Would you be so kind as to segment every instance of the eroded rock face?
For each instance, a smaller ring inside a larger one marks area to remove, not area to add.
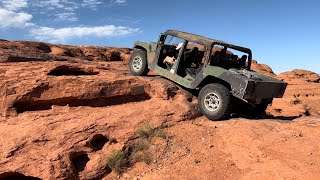
[[[121,49],[105,47],[71,46],[52,45],[45,43],[0,41],[0,87],[0,179],[20,178],[39,179],[115,179],[120,177],[106,165],[106,157],[114,150],[128,149],[128,145],[136,139],[136,129],[147,122],[153,127],[164,127],[170,138],[164,139],[152,139],[150,149],[153,159],[152,164],[141,163],[133,164],[120,178],[125,179],[142,178],[146,179],[159,178],[188,178],[196,176],[202,179],[213,176],[217,179],[230,178],[241,178],[270,177],[296,178],[319,177],[319,147],[313,145],[320,140],[318,135],[319,118],[312,117],[320,114],[318,105],[320,94],[319,84],[313,74],[305,71],[293,71],[294,77],[289,74],[280,74],[277,78],[283,78],[289,85],[284,98],[275,100],[268,110],[277,120],[255,121],[243,119],[232,119],[228,121],[213,122],[200,115],[197,109],[197,101],[195,97],[172,82],[158,76],[137,77],[131,76],[125,63],[130,54],[130,49]],[[256,63],[253,67],[257,71],[275,76],[268,66]],[[306,117],[289,122],[281,122],[277,119],[291,120],[301,115]],[[123,61],[118,61],[119,54],[113,52],[120,52],[120,56]],[[272,169],[278,169],[276,174]]]
[[[311,71],[298,69],[295,69],[295,70],[287,72],[280,73],[277,77],[280,79],[282,79],[287,82],[291,84],[299,83],[299,81],[304,81],[304,83],[309,82],[315,83],[319,83],[320,81],[320,76],[316,73]]]
[[[117,71],[117,67],[123,68],[122,61],[116,64],[104,62],[97,63],[88,61],[76,62],[82,59],[76,61],[70,60],[66,62],[49,61],[43,62],[8,62],[0,64],[1,88],[0,96],[1,100],[0,109],[1,114],[0,121],[1,136],[7,138],[0,138],[0,177],[10,178],[17,177],[25,177],[47,179],[100,179],[104,177],[114,177],[118,176],[106,165],[105,157],[115,149],[123,149],[135,132],[135,128],[146,121],[158,126],[166,122],[171,123],[200,116],[194,105],[188,101],[186,92],[182,90],[176,85],[159,77],[141,78],[126,75]],[[56,53],[61,54],[66,53],[60,49],[55,49]]]
[[[0,62],[19,62],[42,61],[77,61],[81,60],[94,61],[119,61],[126,60],[127,56],[126,55],[130,53],[131,49],[127,48],[102,47],[94,46],[77,46],[59,45],[55,45],[48,43],[35,42],[21,41],[0,41]]]
[[[294,117],[305,116],[315,116],[320,115],[320,106],[317,105],[320,99],[320,90],[319,75],[313,72],[305,70],[296,70],[298,69],[288,72],[280,73],[276,78],[284,81],[288,83],[288,86],[285,93],[284,98],[278,99],[274,99],[273,104],[269,109],[271,114],[279,116],[290,116]]]
[[[31,66],[29,71],[10,70],[6,70],[6,74],[10,77],[1,80],[3,85],[2,92],[2,96],[3,100],[1,106],[2,115],[5,116],[30,111],[51,109],[51,105],[58,105],[63,106],[67,105],[75,107],[80,106],[105,106],[109,104],[122,103],[123,96],[128,101],[133,101],[140,98],[148,98],[144,91],[138,93],[139,97],[129,97],[131,94],[132,88],[141,86],[144,89],[143,83],[128,77],[117,77],[115,74],[111,73],[106,74],[107,71],[102,71],[92,66],[84,66],[79,64],[61,63],[57,63],[53,64],[44,62],[45,63],[30,63],[20,64],[20,69],[27,69]],[[8,65],[0,69],[7,69]],[[9,76],[14,74],[18,74],[18,76]]]
[[[194,105],[187,100],[188,93],[181,89],[175,84],[157,77],[142,78],[124,75],[108,69],[106,64],[57,62],[21,62],[19,63],[0,63],[1,79],[1,110],[2,116],[0,121],[1,137],[7,137],[0,139],[0,174],[9,172],[20,173],[24,175],[45,179],[99,179],[109,175],[112,171],[106,165],[105,158],[112,150],[125,148],[125,144],[134,136],[135,128],[146,121],[151,121],[155,127],[167,122],[171,123],[200,116]],[[19,129],[24,131],[15,131]]]
[[[268,65],[264,64],[260,64],[255,60],[252,61],[251,69],[257,72],[259,72],[265,74],[269,76],[275,76],[275,75],[272,69]]]

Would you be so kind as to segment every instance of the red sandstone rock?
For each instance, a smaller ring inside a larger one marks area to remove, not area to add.
[[[130,49],[122,48],[54,45],[45,43],[0,41],[0,103],[0,179],[20,178],[24,176],[46,179],[132,179],[136,178],[147,179],[187,179],[191,178],[206,179],[254,179],[258,178],[315,179],[319,177],[320,149],[318,145],[320,134],[318,130],[320,126],[319,119],[320,110],[318,104],[320,97],[319,77],[310,71],[296,70],[280,74],[276,77],[290,83],[283,99],[275,99],[268,111],[275,119],[253,121],[241,118],[215,122],[209,121],[198,113],[196,98],[175,84],[158,76],[136,77],[129,75],[127,65],[124,65],[130,54]],[[151,138],[149,150],[153,161],[149,164],[142,162],[131,164],[129,169],[119,176],[106,165],[106,157],[114,150],[127,150],[137,138],[135,129],[148,122],[153,127],[163,127],[169,138],[165,139]],[[253,70],[269,75],[276,76],[269,66],[259,64],[254,60]],[[124,62],[118,60],[119,55]],[[293,120],[292,122],[279,120]],[[296,119],[299,115],[304,117]]]

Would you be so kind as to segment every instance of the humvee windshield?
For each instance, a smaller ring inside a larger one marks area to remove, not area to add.
[[[165,40],[164,43],[164,45],[174,45],[172,44],[179,45],[177,44],[182,43],[185,41],[183,39],[168,35]]]

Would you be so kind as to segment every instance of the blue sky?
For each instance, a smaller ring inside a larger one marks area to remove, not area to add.
[[[296,69],[306,69],[320,73],[320,57],[318,53],[320,49],[320,19],[320,2],[313,0],[300,1],[296,0],[271,0],[267,1],[249,0],[231,0],[227,1],[203,0],[194,1],[189,0],[82,0],[0,0],[0,38],[11,40],[26,40],[41,41],[65,44],[115,46],[131,46],[135,40],[148,41],[156,41],[159,34],[167,29],[176,29],[203,35],[235,44],[252,48],[253,56],[258,62],[270,65],[276,73]]]

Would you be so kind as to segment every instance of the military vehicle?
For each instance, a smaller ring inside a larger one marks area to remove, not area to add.
[[[282,98],[288,83],[284,82],[251,70],[252,58],[252,53],[250,49],[225,42],[189,33],[173,30],[168,30],[160,35],[158,42],[134,42],[134,50],[129,61],[129,68],[132,74],[136,76],[144,76],[151,70],[168,79],[190,90],[197,91],[199,109],[205,116],[211,120],[220,120],[229,118],[234,109],[239,108],[252,114],[259,114],[264,113],[268,105],[272,103],[273,98]],[[240,101],[242,104],[236,108]],[[241,57],[236,54],[242,55]]]

